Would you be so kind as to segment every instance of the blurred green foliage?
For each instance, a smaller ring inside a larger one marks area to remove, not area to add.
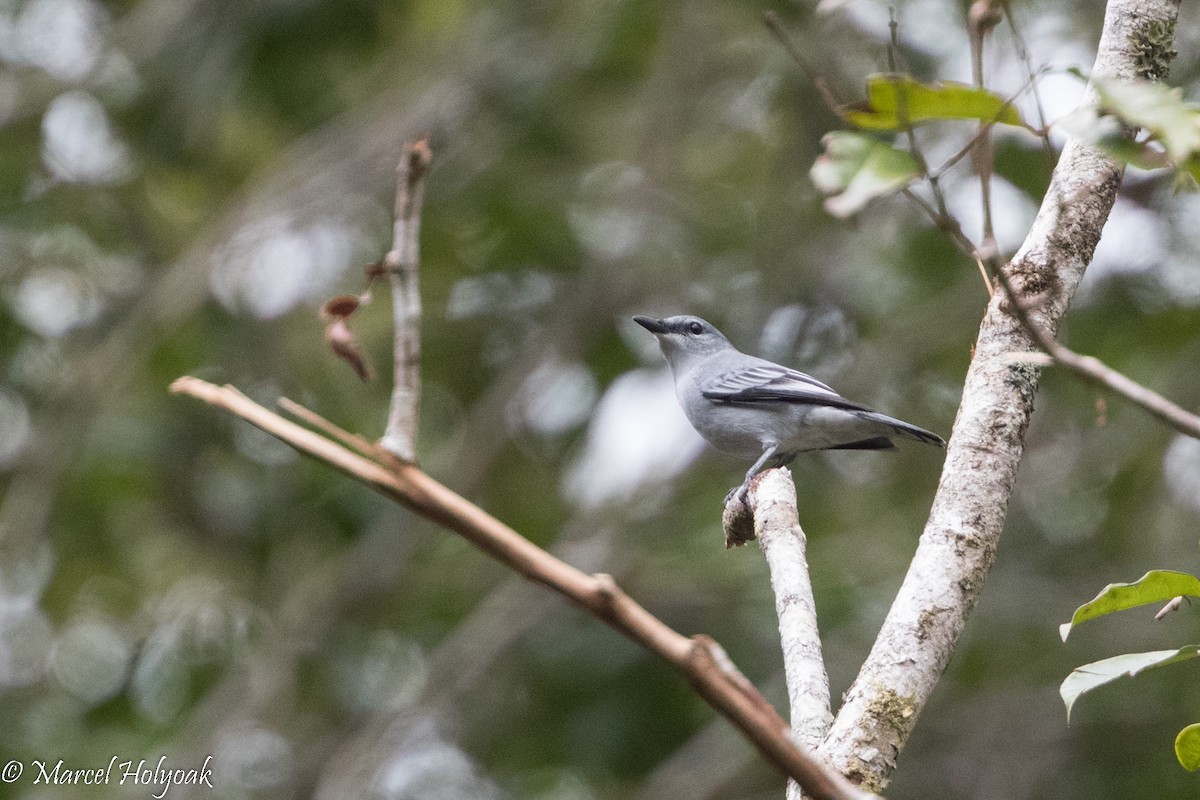
[[[212,754],[216,790],[172,788],[169,797],[620,798],[781,797],[782,779],[660,663],[535,586],[525,586],[466,545],[225,415],[165,391],[182,373],[233,384],[265,403],[283,394],[368,437],[382,432],[389,381],[362,384],[325,349],[316,309],[329,294],[361,291],[361,269],[390,243],[394,167],[403,141],[429,129],[435,156],[423,217],[424,403],[420,453],[426,470],[582,569],[610,571],[635,598],[680,631],[712,633],[780,708],[785,703],[772,599],[760,554],[722,549],[718,502],[744,468],[687,440],[652,344],[628,316],[686,310],[707,316],[743,348],[812,372],[848,396],[947,435],[986,296],[975,267],[901,200],[878,201],[849,223],[828,218],[807,174],[837,118],[762,24],[760,3],[424,1],[418,2],[21,0],[0,5],[0,481],[0,759],[102,767],[113,756],[196,766]],[[1098,692],[1067,727],[1055,689],[1072,666],[1122,649],[1168,647],[1191,612],[1157,625],[1133,616],[1060,644],[1055,627],[1096,585],[1165,564],[1192,572],[1200,513],[1200,449],[1118,400],[1054,371],[1047,373],[998,564],[957,655],[902,758],[889,797],[1192,798],[1196,779],[1176,766],[1170,742],[1196,714],[1188,671],[1165,671],[1135,692]],[[1200,405],[1196,198],[1172,194],[1169,178],[1131,171],[1094,266],[1066,322],[1065,340],[1192,408]],[[889,454],[841,453],[802,459],[794,467],[835,697],[849,685],[902,578],[936,485],[941,462],[923,448]],[[886,63],[887,6],[860,1],[774,6],[802,49],[846,102]],[[1070,111],[1082,87],[1062,70],[1089,66],[1100,23],[1095,3],[1013,2],[1036,65],[1053,67],[1041,86],[1051,119]],[[899,3],[901,60],[921,80],[969,78],[963,2]],[[1038,139],[1019,131],[998,134],[997,233],[1005,250],[1018,246],[1040,200],[1051,165]],[[380,293],[354,321],[368,356],[383,373],[390,359],[388,299]],[[1003,26],[996,31],[988,86],[1007,97],[1028,77]],[[29,771],[0,798],[145,796],[127,787],[36,787]],[[1198,97],[1195,20],[1183,21],[1171,83]],[[962,166],[944,184],[970,236],[978,233],[978,187]],[[920,131],[931,159],[953,155],[972,128],[937,124]]]

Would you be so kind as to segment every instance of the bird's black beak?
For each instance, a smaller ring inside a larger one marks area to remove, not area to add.
[[[652,333],[657,334],[665,333],[669,330],[662,320],[639,315],[632,318],[638,324]]]

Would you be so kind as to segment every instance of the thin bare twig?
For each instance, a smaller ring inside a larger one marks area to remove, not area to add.
[[[1054,156],[1054,149],[1050,137],[1043,104],[1036,78],[1037,71],[1034,67],[1028,48],[1022,33],[1016,23],[1009,0],[999,0],[1019,57],[1022,61],[1027,71],[1035,106],[1038,116],[1039,134],[1043,144],[1043,151],[1052,164]]]
[[[984,285],[990,297],[994,290],[994,286],[989,276],[989,272],[983,256],[963,231],[957,219],[951,215],[944,216],[929,203],[906,187],[901,192],[926,213],[937,227],[948,235],[957,247],[977,264]]]
[[[981,139],[989,135],[991,130],[996,125],[996,120],[988,120],[981,123],[975,134],[953,155],[940,166],[930,173],[939,179],[965,157],[973,153]],[[1001,110],[1001,114],[1008,108],[1012,101],[1010,99]]]
[[[418,283],[419,269],[419,233],[426,175],[431,159],[427,138],[423,136],[405,147],[405,153],[399,164],[392,249],[385,255],[384,263],[392,284],[394,327],[394,382],[386,429],[380,444],[402,461],[416,462],[415,444],[419,413],[420,385],[420,330],[421,306]]]
[[[1126,398],[1172,428],[1186,435],[1200,439],[1200,416],[1189,412],[1171,401],[1110,367],[1094,357],[1079,354],[1063,345],[1042,325],[1035,320],[1031,309],[1013,287],[1010,276],[1003,270],[998,270],[996,276],[1005,293],[1009,308],[1022,325],[1045,351],[1044,359],[1037,358],[1037,353],[1014,353],[1009,357],[1014,361],[1064,366],[1079,375]]]
[[[901,192],[927,214],[935,226],[947,233],[963,253],[974,260],[980,257],[974,244],[964,233],[958,220],[951,215],[942,213],[927,201],[908,188],[903,188]]]
[[[982,121],[980,127],[962,148],[931,173],[938,178],[942,177],[945,173],[973,151],[981,137],[986,136],[1017,100],[1034,85],[1034,78],[1030,77],[1012,96],[1006,99],[997,112],[993,119]],[[1036,131],[1026,125],[1022,125],[1028,130],[1042,136],[1041,131]]]
[[[271,434],[293,448],[336,469],[461,537],[529,580],[553,590],[640,645],[673,664],[712,707],[732,722],[771,762],[797,781],[814,800],[866,800],[876,796],[863,791],[792,743],[785,721],[741,674],[714,640],[701,634],[689,638],[675,631],[625,594],[607,574],[588,575],[547,552],[406,461],[389,468],[268,410],[232,387],[222,387],[191,377],[183,377],[172,383],[171,391],[188,395],[225,410]],[[324,430],[339,429],[331,423],[316,423]],[[318,417],[309,410],[304,417],[313,421]]]
[[[959,249],[978,264],[984,285],[990,295],[994,288],[988,273],[997,272],[1002,265],[994,234],[990,186],[992,167],[991,131],[999,118],[1026,89],[1035,86],[1035,75],[1031,72],[1026,84],[1012,97],[1005,101],[994,120],[980,121],[978,130],[965,146],[936,170],[931,170],[921,150],[912,125],[908,122],[905,96],[902,86],[897,82],[897,115],[919,170],[929,184],[935,206],[929,204],[909,189],[902,192],[925,211],[938,228],[950,235]],[[976,173],[980,178],[983,209],[983,240],[977,245],[966,235],[957,219],[950,213],[939,180],[949,169],[968,154],[972,155]],[[983,89],[983,46],[986,35],[1000,20],[991,0],[975,0],[969,16],[972,51],[972,70],[976,85]],[[893,6],[890,11],[890,41],[888,51],[889,68],[894,75],[897,69],[896,54],[898,50],[898,24]]]
[[[944,215],[906,187],[902,192],[926,213],[937,227],[948,234],[960,250],[977,264],[985,287],[990,295],[995,291],[990,275],[1001,268],[999,251],[994,245],[990,248],[975,245],[966,235],[957,219],[948,213]],[[1004,102],[994,119],[982,122],[978,130],[964,146],[936,169],[928,173],[925,177],[936,181],[966,156],[974,153],[979,142],[987,136],[1000,118],[1023,93],[1033,85],[1032,76],[1015,94]],[[989,201],[984,210],[990,210]]]
[[[940,177],[952,162],[948,162],[939,171],[932,171],[919,146],[914,130],[907,117],[907,100],[905,90],[901,82],[895,83],[897,94],[897,117],[908,139],[911,153],[920,172],[929,184],[936,206],[931,205],[909,188],[903,188],[902,193],[924,210],[937,227],[947,233],[962,252],[972,259],[979,267],[982,280],[990,297],[993,291],[993,285],[989,277],[989,267],[993,271],[999,268],[998,252],[993,238],[988,238],[990,231],[990,203],[985,205],[986,222],[984,244],[977,246],[965,233],[956,217],[950,212],[940,185]],[[896,75],[896,53],[898,49],[898,23],[895,17],[895,7],[890,7],[890,42],[888,50],[889,70]],[[977,135],[963,152],[975,152],[976,142],[985,140],[992,123],[983,123]]]
[[[899,78],[897,56],[899,51],[898,32],[898,24],[895,6],[889,6],[889,24],[890,38],[887,52],[889,75],[893,78],[897,104],[897,120],[909,143],[910,153],[917,165],[918,171],[928,182],[935,202],[938,215],[943,218],[951,218],[938,178],[932,174],[908,116],[907,89]]]
[[[976,144],[972,151],[974,168],[980,182],[982,213],[982,239],[979,246],[984,261],[995,259],[998,251],[994,234],[991,189],[991,180],[993,168],[993,152],[990,134],[991,126],[981,121]],[[972,76],[977,89],[984,89],[984,51],[988,34],[1002,18],[993,5],[993,0],[974,0],[968,14],[968,31],[972,57]]]
[[[771,32],[780,42],[786,51],[814,85],[829,110],[839,118],[843,117],[842,104],[833,93],[825,79],[808,63],[774,11],[768,10],[763,13],[763,21]]]
[[[349,432],[319,415],[302,405],[285,397],[281,397],[276,401],[282,409],[296,418],[321,431],[331,438],[340,442],[345,446],[366,457],[390,465],[385,459],[390,458],[394,463],[395,457],[376,443],[371,441],[360,435]]]

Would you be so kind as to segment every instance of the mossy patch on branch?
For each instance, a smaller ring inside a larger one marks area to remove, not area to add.
[[[1139,78],[1152,81],[1164,80],[1168,77],[1171,62],[1178,53],[1174,48],[1175,20],[1151,20],[1135,29],[1131,36],[1131,46],[1135,75]]]

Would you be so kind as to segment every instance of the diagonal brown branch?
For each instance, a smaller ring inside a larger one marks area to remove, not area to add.
[[[416,513],[456,533],[498,561],[527,578],[554,591],[676,667],[711,706],[735,725],[775,765],[797,781],[814,800],[867,800],[872,797],[795,745],[791,740],[786,723],[731,662],[716,642],[704,635],[686,637],[666,625],[622,591],[608,575],[588,575],[547,552],[407,462],[388,467],[281,416],[251,400],[233,387],[216,385],[191,377],[183,377],[172,383],[171,391],[188,395],[224,410],[258,427],[305,454],[335,468]],[[308,411],[302,416],[326,430],[340,430]]]
[[[416,462],[415,443],[419,412],[420,382],[420,330],[421,306],[418,282],[419,270],[419,238],[425,179],[431,159],[427,138],[422,137],[407,146],[397,170],[398,174],[395,210],[393,245],[383,260],[392,284],[394,327],[394,383],[386,429],[380,445],[403,461]]]

